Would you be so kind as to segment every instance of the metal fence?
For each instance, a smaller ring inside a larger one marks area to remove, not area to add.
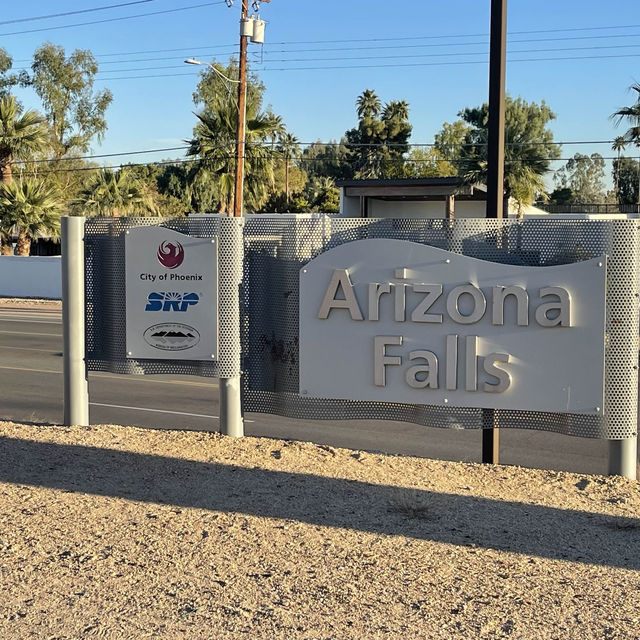
[[[275,216],[253,216],[247,219],[244,232],[245,254],[242,293],[243,315],[242,333],[245,410],[308,419],[379,419],[404,421],[435,427],[464,428],[483,428],[482,409],[463,409],[439,406],[396,404],[307,398],[299,394],[299,367],[298,284],[299,270],[317,255],[341,244],[368,238],[394,238],[435,246],[479,259],[514,265],[543,266],[571,263],[609,254],[606,321],[605,416],[499,410],[495,412],[495,426],[548,430],[569,435],[622,439],[636,434],[638,342],[638,227],[636,221],[575,221],[533,220],[520,223],[484,219],[432,220],[393,219],[349,219],[324,216],[294,219]]]
[[[632,438],[636,433],[637,398],[639,233],[637,221],[527,220],[520,223],[484,219],[434,220],[394,219],[349,219],[318,215],[254,215],[242,220],[215,216],[201,216],[168,220],[144,218],[87,219],[86,233],[87,363],[89,370],[106,370],[122,373],[174,373],[226,377],[243,374],[243,403],[245,411],[315,419],[376,419],[405,421],[434,427],[483,428],[482,409],[459,409],[448,407],[318,399],[299,396],[299,269],[319,254],[344,243],[370,238],[393,238],[430,245],[483,260],[535,267],[576,262],[608,254],[605,367],[605,416],[496,410],[494,426],[538,429],[573,435],[613,439]],[[124,230],[152,223],[202,238],[220,235],[220,360],[216,362],[137,360],[126,358],[124,307]],[[238,286],[241,306],[237,310]],[[234,310],[228,300],[235,300]]]

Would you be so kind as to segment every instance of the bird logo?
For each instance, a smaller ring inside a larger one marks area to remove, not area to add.
[[[180,266],[184,259],[184,250],[181,244],[177,242],[164,241],[158,248],[157,257],[161,265],[169,269],[174,269]]]

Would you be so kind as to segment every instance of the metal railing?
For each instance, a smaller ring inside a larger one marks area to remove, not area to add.
[[[552,214],[640,214],[640,204],[602,204],[575,204],[555,205],[544,204],[536,205],[538,208]]]

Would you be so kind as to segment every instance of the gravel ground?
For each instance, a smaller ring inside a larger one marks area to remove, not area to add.
[[[631,640],[640,637],[640,485],[624,479],[390,456],[295,442],[253,438],[233,439],[206,433],[153,431],[114,426],[80,428],[0,423],[0,545],[1,561],[0,638],[74,639],[95,638],[281,639],[496,638]]]

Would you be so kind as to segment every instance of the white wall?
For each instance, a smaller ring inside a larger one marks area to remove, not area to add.
[[[438,201],[388,201],[371,198],[368,202],[368,218],[406,218],[445,219],[445,199]],[[454,200],[454,217],[459,218],[485,218],[486,212],[486,202],[478,200]],[[340,217],[360,217],[360,205],[358,197],[344,196],[344,189],[341,189],[341,200]],[[533,206],[525,206],[522,213],[526,217],[536,215],[548,215],[546,212]],[[509,217],[516,217],[518,211],[514,201],[510,200]]]
[[[61,299],[61,257],[42,257],[0,256],[0,297],[42,298]]]

